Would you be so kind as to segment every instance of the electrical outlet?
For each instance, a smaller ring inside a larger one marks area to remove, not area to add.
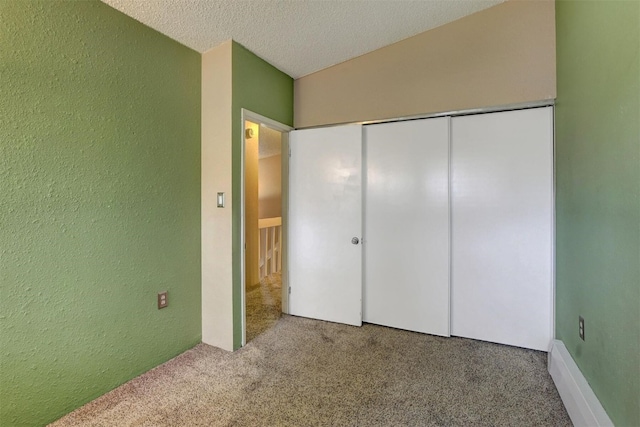
[[[584,318],[581,316],[579,316],[579,335],[580,339],[585,340],[585,329]]]
[[[166,308],[168,304],[168,300],[167,291],[162,292],[158,293],[157,297],[158,309]]]

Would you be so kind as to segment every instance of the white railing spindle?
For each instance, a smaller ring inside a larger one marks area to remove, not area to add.
[[[282,264],[282,221],[281,217],[276,217],[272,218],[258,219],[259,231],[259,273],[261,279],[270,274],[280,271]],[[262,234],[264,229],[264,239]]]

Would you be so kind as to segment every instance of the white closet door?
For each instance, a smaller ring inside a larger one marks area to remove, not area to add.
[[[360,239],[362,235],[362,128],[359,124],[290,132],[291,157],[289,161],[289,279],[290,287],[289,314],[300,316],[360,326],[362,319],[362,246],[358,243],[351,243],[353,238]]]
[[[552,179],[553,175],[552,122],[552,107],[535,109],[457,117],[452,120],[452,335],[547,351],[552,337]]]
[[[449,164],[449,118],[439,118],[365,126],[366,185],[365,198],[365,260],[364,321],[402,329],[445,336],[449,335]]]

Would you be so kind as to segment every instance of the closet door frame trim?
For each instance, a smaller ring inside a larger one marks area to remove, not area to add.
[[[295,130],[311,129],[351,124],[360,124],[364,126],[372,124],[378,124],[443,117],[449,117],[449,182],[451,182],[452,174],[451,154],[452,146],[451,142],[452,130],[452,122],[451,118],[461,116],[502,112],[541,108],[552,107],[551,145],[552,158],[551,219],[551,249],[550,253],[551,261],[551,326],[550,335],[552,339],[550,346],[555,338],[556,315],[555,311],[556,301],[556,260],[555,256],[556,250],[556,157],[555,130],[555,98],[522,103],[506,104],[495,106],[465,109],[405,116],[375,120],[333,123],[322,125],[295,128]],[[453,252],[452,231],[452,201],[451,186],[449,186],[449,236],[450,240],[449,251],[450,258],[449,265],[449,298],[450,304],[452,299],[452,288],[451,283],[452,279],[453,263],[451,256]],[[449,312],[449,328],[451,331],[452,319],[452,310]],[[364,296],[366,278],[363,274],[362,286]],[[363,209],[362,219],[364,224],[366,214]],[[366,165],[366,159],[363,155],[363,169]],[[363,257],[363,273],[364,275],[364,255]]]
[[[507,104],[496,106],[445,111],[390,118],[371,120],[360,121],[342,122],[302,127],[296,127],[295,130],[313,129],[327,127],[352,124],[359,124],[364,125],[389,123],[393,122],[424,119],[443,117],[452,117],[468,115],[501,112],[512,111],[545,107],[555,107],[555,99],[547,99],[538,101],[521,103]]]

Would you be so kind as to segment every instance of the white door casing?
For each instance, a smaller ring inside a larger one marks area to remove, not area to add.
[[[282,224],[283,242],[286,242],[287,229],[288,195],[287,182],[288,184],[288,156],[284,153],[288,153],[288,134],[294,128],[259,114],[243,108],[241,111],[242,140],[243,148],[246,144],[245,123],[247,120],[255,123],[259,123],[277,131],[281,132],[282,172]],[[246,270],[244,253],[246,249],[242,251],[241,262],[241,302],[242,336],[241,345],[245,346],[246,340]],[[240,206],[241,218],[241,230],[240,235],[242,236],[241,247],[245,247],[246,214],[245,197],[245,149],[241,150],[241,202]],[[288,301],[287,297],[288,285],[287,269],[288,261],[288,249],[286,243],[282,247],[282,312],[287,314],[288,306]],[[211,311],[209,306],[203,305],[203,313]]]

